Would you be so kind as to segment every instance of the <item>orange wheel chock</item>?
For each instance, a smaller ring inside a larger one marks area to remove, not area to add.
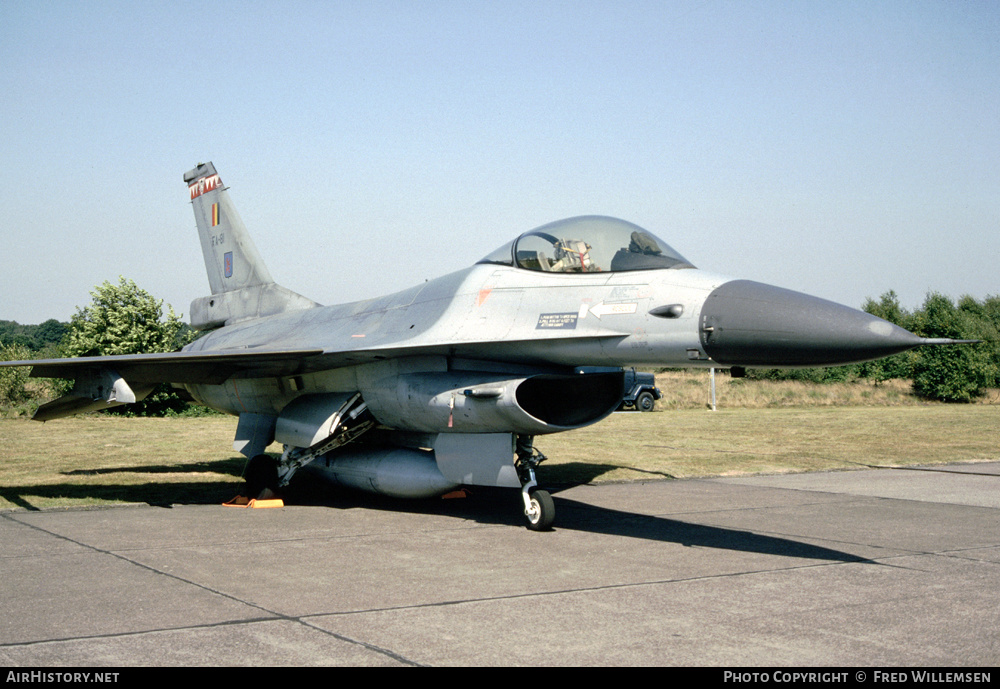
[[[244,496],[237,496],[228,502],[223,503],[224,506],[230,506],[248,508],[277,508],[284,507],[283,499],[250,499]]]

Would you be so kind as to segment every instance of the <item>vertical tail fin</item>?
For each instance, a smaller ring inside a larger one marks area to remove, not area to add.
[[[212,295],[274,282],[230,199],[229,195],[213,165],[210,161],[184,174],[184,179],[188,184]]]
[[[318,304],[275,283],[229,197],[213,164],[209,162],[200,165],[184,174],[184,180],[188,185],[212,295],[195,300],[191,306],[192,328],[207,329],[247,319],[261,317],[287,311],[314,307]]]

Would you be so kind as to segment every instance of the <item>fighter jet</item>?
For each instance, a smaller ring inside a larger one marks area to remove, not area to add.
[[[595,424],[617,409],[623,397],[623,366],[652,366],[717,368],[830,366],[879,358],[922,345],[955,342],[925,339],[867,313],[791,290],[701,271],[651,231],[614,217],[584,216],[560,220],[526,232],[488,254],[472,266],[389,296],[326,307],[274,283],[212,162],[185,173],[212,294],[191,303],[191,325],[205,334],[179,352],[9,362],[2,365],[32,365],[32,376],[74,379],[71,393],[39,407],[33,418],[43,420],[136,402],[164,381],[186,390],[196,402],[238,417],[234,447],[248,458],[245,473],[247,496],[277,493],[304,465],[341,485],[393,496],[417,498],[441,495],[467,485],[520,488],[528,529],[547,530],[554,521],[552,496],[537,485],[536,466],[544,458],[534,447],[534,437]],[[279,460],[264,452],[274,440],[284,446]]]

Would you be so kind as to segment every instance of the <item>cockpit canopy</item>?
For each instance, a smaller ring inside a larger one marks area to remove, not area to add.
[[[571,273],[590,272],[608,272],[695,267],[655,235],[636,225],[619,219],[602,216],[581,216],[551,223],[527,232],[485,257],[479,262],[507,265],[535,271]]]

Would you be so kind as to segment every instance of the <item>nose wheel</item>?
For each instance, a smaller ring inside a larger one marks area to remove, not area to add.
[[[555,515],[555,508],[553,500],[548,491],[541,489],[534,489],[529,491],[525,499],[525,512],[528,530],[543,531],[551,530]]]
[[[522,497],[524,504],[524,513],[527,520],[527,529],[539,531],[551,530],[555,515],[555,508],[553,499],[548,491],[537,488],[535,467],[547,458],[534,448],[532,442],[532,436],[517,436],[517,456],[516,467],[522,486]]]

